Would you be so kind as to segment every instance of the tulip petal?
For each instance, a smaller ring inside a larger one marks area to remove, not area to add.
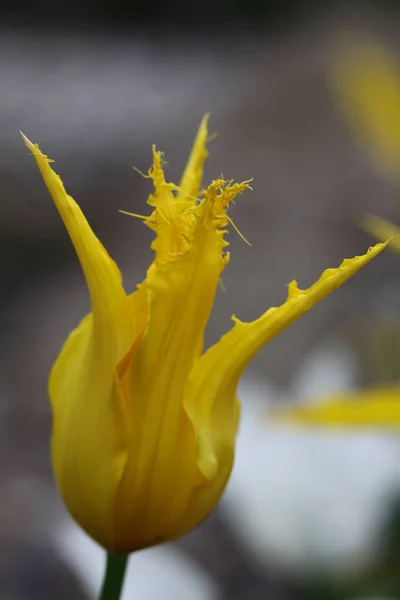
[[[31,142],[23,135],[24,142],[33,155],[52,198],[68,232],[82,266],[90,293],[94,318],[107,321],[111,312],[125,300],[126,296],[122,286],[122,278],[118,268],[93,232],[81,210],[72,197],[68,195],[59,176],[50,167],[51,160],[41,152],[38,145]]]
[[[93,338],[93,314],[88,314],[67,339],[53,367],[49,381],[49,393],[53,410],[52,461],[57,483],[69,511],[94,539],[110,551],[116,551],[115,505],[118,487],[124,471],[130,446],[129,435],[131,424],[131,400],[122,380],[132,354],[143,333],[147,319],[147,301],[144,288],[139,288],[128,300],[129,310],[128,315],[135,316],[132,345],[117,365],[118,356],[110,357],[110,362],[99,361],[98,338]]]
[[[221,456],[230,452],[230,443],[237,420],[236,389],[240,377],[252,357],[266,344],[320,301],[346,281],[384,249],[388,243],[374,245],[364,256],[344,260],[339,268],[325,270],[319,280],[307,290],[300,290],[294,281],[290,284],[287,301],[279,307],[271,308],[258,319],[250,323],[244,323],[234,317],[235,324],[231,331],[226,334],[197,361],[191,374],[188,386],[185,391],[185,407],[196,431],[199,454],[198,462],[200,470],[206,478],[212,480],[220,466]]]
[[[201,185],[203,173],[203,166],[208,154],[206,148],[206,144],[208,133],[207,125],[208,125],[209,116],[207,113],[203,118],[200,125],[192,150],[180,183],[181,194],[189,196],[197,199]]]
[[[118,508],[120,528],[119,544],[123,545],[124,534],[134,528],[138,547],[154,543],[156,533],[166,538],[176,531],[176,522],[181,522],[194,487],[204,480],[196,465],[196,450],[193,428],[183,408],[184,390],[192,368],[201,351],[204,331],[211,311],[220,275],[229,257],[222,252],[227,244],[223,237],[223,228],[227,223],[226,209],[235,196],[248,188],[247,184],[227,184],[221,180],[212,183],[206,192],[203,200],[189,211],[175,210],[175,203],[181,201],[170,193],[170,198],[163,196],[156,187],[164,184],[162,178],[157,175],[155,198],[156,209],[151,218],[151,225],[156,232],[156,258],[149,270],[144,285],[147,291],[149,321],[147,329],[138,344],[122,383],[129,379],[132,402],[131,451],[121,483],[119,496],[125,500]],[[132,512],[132,505],[142,516],[140,523]],[[167,503],[169,508],[168,514],[163,510]]]
[[[317,427],[356,429],[398,429],[400,425],[400,387],[376,387],[356,392],[350,392],[336,395],[319,400],[312,404],[295,405],[285,408],[276,407],[268,411],[268,415],[277,420],[306,426]]]
[[[134,341],[144,331],[143,310],[138,310],[141,323],[135,322],[133,308],[146,303],[145,294],[139,290],[128,298],[125,292],[119,270],[93,232],[78,205],[66,192],[60,178],[50,167],[50,160],[24,136],[25,143],[32,153],[70,237],[82,266],[89,290],[93,312],[86,317],[68,337],[50,375],[49,390],[54,420],[52,442],[52,457],[56,479],[66,505],[78,522],[85,523],[88,533],[108,548],[112,548],[114,519],[113,514],[115,494],[126,460],[128,450],[129,408],[118,378],[126,354]],[[93,501],[94,495],[98,500],[94,506]]]
[[[49,382],[49,392],[53,409],[52,460],[56,481],[68,510],[93,538],[111,551],[114,546],[114,504],[116,491],[127,458],[128,430],[124,401],[117,377],[108,369],[107,378],[97,366],[91,343],[92,315],[88,315],[68,338],[52,370]]]

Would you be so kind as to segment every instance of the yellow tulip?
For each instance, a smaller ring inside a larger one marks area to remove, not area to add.
[[[153,211],[143,222],[156,233],[152,246],[155,256],[145,279],[131,295],[125,292],[118,268],[94,234],[77,204],[66,192],[61,180],[50,167],[50,160],[25,137],[25,143],[33,155],[78,255],[90,293],[92,311],[68,337],[51,372],[49,390],[53,414],[52,459],[56,480],[67,508],[82,528],[110,552],[126,553],[183,535],[203,521],[212,511],[226,486],[232,467],[240,409],[236,394],[238,381],[247,364],[259,349],[380,253],[386,244],[378,244],[365,255],[344,261],[339,268],[326,270],[309,290],[300,290],[294,281],[290,284],[287,301],[280,307],[270,309],[254,322],[246,323],[234,318],[234,326],[218,343],[203,352],[203,335],[210,314],[221,273],[229,260],[224,237],[229,220],[226,210],[234,198],[249,187],[247,182],[237,184],[221,180],[213,181],[206,190],[200,191],[203,164],[206,157],[207,121],[206,117],[201,125],[179,187],[165,181],[161,153],[153,149],[153,165],[148,174],[154,185],[154,191],[147,200]]]

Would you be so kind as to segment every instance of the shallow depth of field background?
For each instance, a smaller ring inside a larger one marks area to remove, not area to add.
[[[355,3],[282,1],[174,0],[164,4],[81,1],[60,6],[44,0],[39,3],[16,3],[0,9],[0,259],[1,263],[0,442],[0,600],[92,598],[101,579],[103,554],[71,522],[55,491],[49,458],[50,412],[46,389],[48,372],[65,337],[90,307],[85,283],[71,245],[33,161],[20,139],[20,129],[56,161],[55,168],[122,271],[127,289],[132,291],[149,264],[151,234],[140,222],[118,213],[118,209],[143,213],[150,186],[132,167],[145,171],[150,165],[152,143],[165,152],[168,179],[178,180],[202,115],[211,111],[210,130],[219,134],[211,143],[204,181],[223,175],[238,180],[254,178],[253,191],[240,198],[230,214],[252,247],[231,231],[231,263],[223,276],[227,292],[219,291],[206,342],[213,343],[229,326],[232,313],[247,321],[285,299],[287,284],[295,277],[302,288],[314,282],[325,268],[337,266],[343,258],[364,253],[372,241],[358,226],[367,211],[400,223],[400,187],[374,164],[372,156],[354,139],[336,104],[330,85],[331,66],[344,41],[361,34],[373,35],[400,59],[400,13],[396,2]],[[400,374],[400,259],[387,252],[272,343],[252,363],[241,383],[243,418],[234,473],[219,509],[196,531],[176,543],[132,556],[124,600],[320,600],[382,597],[400,598],[400,433],[304,431],[271,424],[263,415],[267,406],[368,384],[398,381]]]

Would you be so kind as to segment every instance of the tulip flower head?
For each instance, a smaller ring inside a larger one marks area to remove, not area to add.
[[[49,389],[53,414],[52,459],[57,484],[67,508],[82,528],[110,552],[126,553],[181,536],[202,522],[212,511],[224,490],[232,468],[240,408],[236,393],[239,378],[252,357],[268,342],[377,255],[386,244],[378,244],[365,255],[344,261],[339,268],[327,270],[311,288],[301,291],[293,281],[289,286],[288,300],[279,308],[272,308],[255,321],[247,323],[234,318],[234,327],[212,347],[203,351],[203,334],[210,315],[221,274],[229,260],[225,235],[229,220],[227,211],[231,202],[250,187],[248,182],[214,181],[205,190],[201,190],[202,167],[206,156],[207,118],[201,124],[190,158],[179,186],[165,181],[162,153],[153,148],[153,164],[148,173],[155,187],[147,202],[153,210],[143,221],[156,234],[153,243],[154,259],[143,281],[131,295],[125,292],[119,270],[93,232],[77,204],[66,192],[60,178],[50,167],[50,160],[25,137],[25,142],[32,153],[68,232],[83,269],[90,295],[92,310],[68,337],[51,371]]]

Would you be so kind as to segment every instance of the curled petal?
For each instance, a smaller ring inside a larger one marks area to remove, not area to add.
[[[124,303],[126,295],[122,286],[122,278],[118,268],[93,232],[77,203],[67,193],[60,178],[50,166],[51,160],[41,152],[38,145],[31,142],[23,135],[24,142],[33,155],[56,207],[62,219],[73,244],[85,275],[90,294],[94,319],[99,322],[100,327],[113,325],[110,321],[110,315]]]
[[[324,271],[319,280],[307,290],[300,290],[294,280],[289,286],[287,301],[279,307],[271,308],[258,319],[250,323],[245,323],[235,319],[235,324],[232,330],[226,334],[197,361],[192,372],[185,393],[185,409],[195,428],[199,453],[198,463],[201,471],[205,477],[211,480],[219,467],[219,457],[229,451],[229,442],[237,422],[237,404],[235,393],[240,376],[251,359],[261,348],[325,297],[346,281],[384,249],[388,243],[373,246],[365,255],[344,260],[340,267]]]
[[[93,312],[86,317],[68,337],[50,375],[49,388],[54,420],[52,439],[52,460],[58,485],[69,510],[79,523],[83,523],[87,531],[106,547],[111,548],[114,540],[113,521],[115,493],[127,458],[129,422],[128,407],[118,378],[118,367],[131,346],[138,327],[130,309],[137,304],[138,292],[128,298],[123,288],[120,271],[95,235],[79,207],[67,193],[60,178],[50,167],[50,159],[24,136],[25,143],[32,153],[74,246],[83,270],[89,290]]]

